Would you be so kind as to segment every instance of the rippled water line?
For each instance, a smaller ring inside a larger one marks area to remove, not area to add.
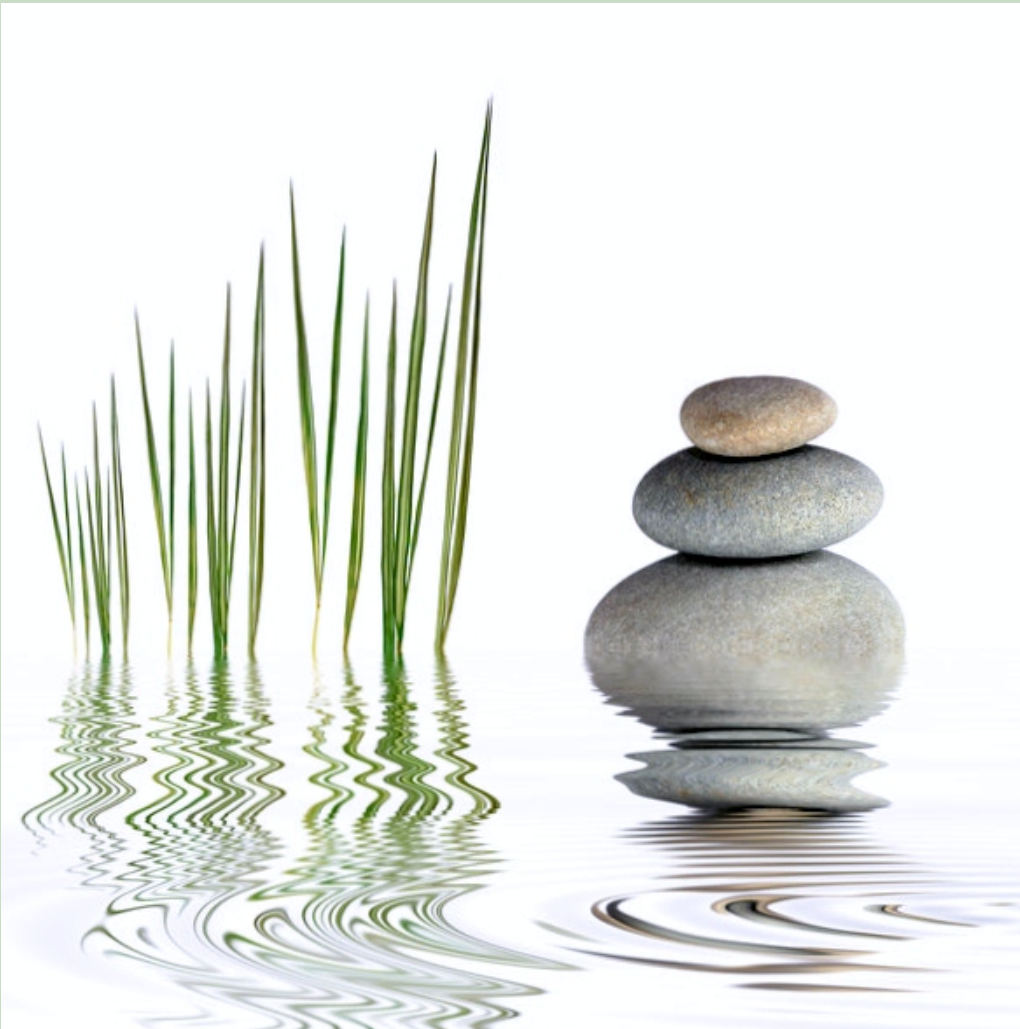
[[[915,864],[873,843],[861,816],[827,816],[764,810],[712,815],[685,815],[639,826],[627,835],[637,843],[665,853],[676,872],[661,875],[661,886],[634,894],[606,895],[592,903],[592,916],[607,930],[577,949],[617,960],[734,977],[736,985],[783,989],[783,980],[807,978],[792,989],[809,989],[822,976],[831,990],[831,975],[852,976],[846,988],[861,991],[910,991],[909,977],[934,971],[903,953],[897,959],[897,948],[923,936],[924,928],[889,907],[910,903],[891,900],[932,889],[934,878]],[[766,956],[769,960],[747,960],[754,955]]]
[[[59,792],[24,817],[39,836],[81,830],[94,842],[79,866],[85,884],[116,891],[99,920],[81,939],[84,954],[159,971],[191,997],[190,1012],[137,1014],[139,1025],[216,1024],[225,1003],[232,1024],[287,1026],[325,1025],[482,1026],[516,1016],[511,1001],[540,991],[479,970],[486,965],[547,967],[546,963],[457,930],[445,914],[449,904],[480,888],[499,857],[479,842],[474,829],[499,807],[492,796],[468,783],[475,766],[464,756],[468,738],[452,676],[444,669],[436,680],[438,741],[432,761],[421,759],[406,677],[387,676],[381,722],[375,734],[353,671],[346,672],[342,701],[345,725],[318,699],[305,753],[319,764],[308,784],[327,795],[310,803],[301,821],[306,837],[301,854],[280,879],[267,871],[285,852],[284,842],[261,824],[261,816],[285,795],[271,780],[283,764],[267,751],[271,719],[257,668],[250,668],[240,701],[226,665],[215,667],[205,683],[190,665],[181,684],[172,678],[165,684],[167,711],[153,719],[143,757],[128,673],[72,682],[64,705],[62,763],[53,776]],[[131,809],[136,790],[124,776],[147,761],[149,799]],[[100,812],[118,829],[97,829]]]

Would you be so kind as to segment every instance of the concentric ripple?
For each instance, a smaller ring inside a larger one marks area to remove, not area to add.
[[[907,991],[921,987],[910,979],[936,971],[898,949],[932,931],[942,935],[955,924],[911,912],[909,896],[931,891],[935,884],[924,870],[872,842],[861,815],[828,816],[794,811],[763,809],[704,815],[689,815],[640,826],[631,833],[632,840],[665,853],[675,870],[660,887],[631,894],[602,896],[591,906],[594,919],[612,932],[598,935],[600,945],[586,950],[621,960],[731,976],[742,986],[760,988],[835,989]]]

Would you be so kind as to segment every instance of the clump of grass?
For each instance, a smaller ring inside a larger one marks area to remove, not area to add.
[[[453,300],[452,289],[447,296],[433,380],[426,384],[426,350],[437,165],[433,159],[406,355],[398,345],[396,284],[393,288],[387,347],[381,483],[381,562],[384,660],[392,662],[401,658],[408,604],[444,383]],[[445,647],[458,586],[465,540],[473,458],[482,313],[482,288],[492,106],[486,113],[470,215],[457,329],[435,645],[440,654]],[[110,379],[110,467],[101,468],[97,412],[93,404],[93,467],[84,474],[84,512],[77,478],[74,487],[86,649],[90,646],[93,600],[104,657],[111,652],[113,592],[119,592],[123,649],[127,653],[130,616],[130,586],[126,509],[116,384]],[[228,652],[230,604],[244,459],[246,386],[242,385],[236,445],[232,430],[231,389],[231,294],[227,289],[220,395],[215,421],[211,385],[207,379],[205,411],[206,545],[209,597],[215,655],[221,660]],[[303,304],[293,188],[290,193],[291,261],[297,342],[299,405],[316,607],[312,644],[316,650],[328,547],[339,401],[346,260],[346,232],[341,243],[332,336],[324,462],[320,468],[311,365]],[[265,562],[267,481],[266,472],[265,251],[260,251],[253,334],[248,513],[248,653],[253,656],[260,622]],[[176,383],[174,347],[170,350],[166,479],[159,454],[139,319],[136,313],[135,332],[153,514],[156,526],[170,641],[173,633],[176,536]],[[363,564],[368,469],[370,306],[366,297],[361,355],[361,375],[354,459],[343,648],[347,653]],[[76,574],[69,483],[62,449],[62,515],[40,429],[39,438],[53,528],[74,637],[77,642]],[[199,584],[199,538],[194,403],[188,391],[188,652],[192,653]],[[431,389],[431,410],[424,414]]]
[[[474,444],[474,431],[477,401],[477,384],[481,331],[483,262],[488,190],[488,175],[492,114],[491,102],[487,109],[470,217],[464,269],[448,462],[446,502],[435,641],[437,652],[443,652],[449,630],[458,586],[466,533]]]
[[[237,453],[232,476],[231,445],[230,346],[231,336],[231,303],[229,287],[227,293],[219,410],[219,434],[215,445],[212,423],[211,387],[206,382],[206,433],[205,438],[207,518],[207,548],[209,592],[215,656],[218,661],[224,659],[228,653],[230,604],[233,573],[244,439],[245,392],[242,386]]]
[[[329,530],[336,428],[339,401],[346,252],[346,232],[342,237],[332,339],[329,411],[327,425],[325,462],[322,471],[322,500],[320,508],[320,478],[317,450],[317,435],[310,359],[302,296],[293,187],[290,193],[291,255],[296,332],[299,400],[302,445],[312,552],[316,610],[312,639],[313,655],[316,651]]]
[[[77,621],[75,575],[73,543],[69,510],[69,498],[66,459],[63,447],[61,449],[61,465],[63,496],[64,522],[60,519],[52,485],[41,427],[37,426],[38,439],[43,466],[55,541],[57,547],[62,576],[72,627],[72,636],[77,647]]]
[[[176,468],[176,428],[175,363],[174,348],[171,344],[169,364],[168,437],[168,497],[164,506],[161,470],[150,403],[139,318],[136,311],[135,322],[137,356],[145,422],[147,451],[151,494],[162,570],[168,622],[168,648],[172,637],[174,610],[175,521]]]
[[[266,468],[265,339],[264,272],[264,249],[259,260],[253,335],[251,429],[250,433],[249,510],[248,646],[249,656],[254,656],[260,616],[265,562]]]

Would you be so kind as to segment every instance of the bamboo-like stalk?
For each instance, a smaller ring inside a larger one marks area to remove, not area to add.
[[[291,238],[291,255],[297,350],[298,385],[302,443],[311,544],[316,608],[311,649],[316,652],[329,531],[336,425],[339,403],[346,254],[346,231],[342,237],[333,328],[330,382],[330,398],[327,430],[325,463],[322,472],[322,500],[320,509],[316,425],[311,368],[301,286],[299,253],[293,187],[290,194]]]
[[[447,475],[447,489],[435,641],[436,651],[443,652],[449,630],[458,586],[465,539],[474,445],[474,431],[477,401],[477,382],[481,332],[483,262],[488,192],[488,174],[492,116],[491,102],[487,109],[470,217],[464,269]]]
[[[169,456],[168,465],[168,503],[164,504],[161,470],[150,402],[139,317],[135,312],[136,346],[145,425],[148,463],[153,510],[156,525],[168,620],[168,634],[172,640],[173,612],[173,589],[175,546],[176,443],[175,359],[174,348],[171,343],[169,365],[168,443]]]
[[[264,248],[260,251],[253,335],[251,428],[250,435],[249,510],[248,648],[249,656],[254,657],[260,616],[265,560],[266,474],[265,327],[264,287]]]

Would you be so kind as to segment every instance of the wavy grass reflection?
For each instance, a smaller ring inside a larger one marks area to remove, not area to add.
[[[205,679],[192,666],[165,684],[166,708],[141,733],[129,676],[107,667],[71,683],[64,707],[56,794],[25,816],[40,839],[79,830],[92,842],[78,870],[86,884],[115,890],[81,944],[90,959],[155,970],[181,990],[181,1011],[154,1011],[140,1017],[140,1025],[206,1024],[225,1017],[236,1026],[486,1026],[515,1016],[514,999],[540,992],[490,969],[541,966],[542,962],[460,930],[454,907],[485,884],[499,857],[479,840],[478,827],[499,808],[496,799],[474,784],[463,707],[449,669],[440,664],[431,693],[410,683],[402,666],[384,669],[381,693],[367,695],[348,666],[338,687],[316,682],[304,754],[314,765],[310,775],[298,776],[273,754],[276,742],[266,691],[255,666],[236,684],[227,665],[216,665]],[[268,814],[283,800],[296,805],[298,821]]]
[[[100,879],[104,868],[115,864],[125,845],[121,835],[109,823],[116,824],[115,812],[136,794],[126,774],[144,760],[134,751],[139,725],[135,717],[132,683],[129,669],[106,660],[87,664],[69,682],[60,713],[52,721],[61,727],[58,755],[63,759],[50,774],[58,792],[23,816],[22,822],[33,834],[39,847],[45,847],[72,828],[82,833],[90,840],[90,850],[81,858],[81,868]]]

